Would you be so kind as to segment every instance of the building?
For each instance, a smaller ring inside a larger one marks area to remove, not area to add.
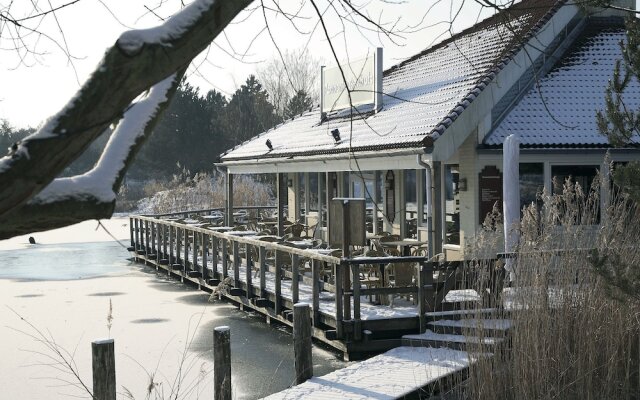
[[[311,110],[230,150],[221,156],[221,165],[227,169],[230,192],[235,174],[273,173],[278,175],[281,213],[287,203],[289,220],[304,218],[308,226],[316,226],[315,235],[326,235],[327,217],[321,212],[332,197],[366,197],[369,208],[367,228],[371,234],[387,231],[428,241],[430,255],[443,253],[451,260],[463,258],[465,245],[496,202],[501,203],[502,143],[509,134],[518,133],[521,143],[521,199],[524,204],[535,200],[535,194],[545,187],[550,191],[552,179],[570,176],[587,186],[597,171],[602,168],[605,154],[610,148],[605,137],[598,133],[595,116],[597,110],[604,109],[605,90],[617,59],[621,58],[619,42],[625,38],[622,11],[578,7],[573,2],[549,0],[525,0],[385,71],[382,80],[382,107],[369,104],[322,114],[319,108]],[[614,161],[640,160],[638,148],[610,150]],[[625,100],[628,107],[640,107],[640,86],[634,81]],[[619,5],[632,7],[633,1],[619,1]]]

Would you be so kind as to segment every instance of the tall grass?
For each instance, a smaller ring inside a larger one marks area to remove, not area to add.
[[[206,209],[224,207],[225,197],[225,183],[223,174],[197,173],[193,175],[186,169],[179,174],[174,175],[171,179],[164,181],[151,181],[129,189],[129,197],[126,192],[118,199],[118,203],[129,206],[130,210],[118,209],[124,211],[133,211],[130,204],[135,200],[137,212],[154,214],[176,212],[188,210]],[[275,200],[272,187],[267,183],[259,181],[256,177],[247,175],[235,176],[233,182],[234,206],[244,206],[273,205]]]
[[[500,312],[491,318],[508,318],[514,323],[507,341],[495,351],[495,357],[481,358],[473,366],[464,385],[465,398],[477,399],[640,399],[640,356],[639,352],[640,310],[636,296],[619,289],[621,282],[636,280],[640,284],[640,225],[638,206],[622,194],[609,194],[609,183],[601,185],[597,181],[586,193],[577,185],[566,182],[555,190],[556,194],[542,193],[539,204],[525,208],[519,229],[521,237],[515,267],[515,279],[499,300],[487,294],[486,284],[495,266],[493,261],[470,262],[467,270],[486,302],[476,306],[501,305]],[[480,261],[500,251],[502,245],[500,225],[489,225],[475,239],[469,250]],[[480,322],[480,336],[490,336],[492,332],[484,331]],[[606,205],[600,208],[600,198],[603,193]],[[490,350],[479,346],[475,351],[482,353]]]

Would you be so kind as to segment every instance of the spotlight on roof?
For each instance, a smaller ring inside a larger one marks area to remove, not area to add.
[[[270,139],[267,139],[266,142],[266,146],[268,147],[269,151],[273,150],[273,146]]]
[[[337,145],[341,141],[339,129],[335,128],[337,129],[332,130],[331,133]]]

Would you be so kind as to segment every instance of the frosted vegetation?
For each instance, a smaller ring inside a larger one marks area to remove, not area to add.
[[[224,207],[225,194],[224,175],[201,172],[193,175],[186,169],[182,169],[181,173],[173,175],[169,180],[155,180],[144,183],[132,183],[123,186],[117,200],[117,211],[150,214],[168,213],[189,210],[198,210]],[[234,205],[238,207],[245,206],[256,206],[275,205],[274,187],[268,182],[263,181],[257,176],[242,175],[234,178]]]
[[[537,202],[524,210],[519,228],[521,236],[518,256],[515,260],[516,281],[502,293],[506,315],[496,314],[495,318],[510,317],[514,326],[507,346],[500,347],[493,358],[483,358],[471,368],[469,378],[457,389],[464,398],[483,399],[610,399],[635,398],[640,391],[640,317],[637,267],[640,263],[640,228],[638,224],[639,210],[637,204],[607,182],[601,185],[596,181],[592,187],[584,189],[569,182],[555,182],[554,194],[541,193]],[[489,259],[502,249],[500,216],[497,212],[486,223],[472,247],[477,260]],[[496,306],[485,289],[490,273],[498,266],[479,261],[467,266],[466,277],[484,297],[484,303],[476,307]],[[487,352],[479,343],[477,351]],[[601,197],[607,206],[600,207]],[[487,338],[494,332],[485,331]]]

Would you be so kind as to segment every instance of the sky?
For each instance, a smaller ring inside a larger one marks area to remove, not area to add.
[[[22,27],[0,22],[0,119],[6,119],[14,128],[37,127],[63,107],[91,74],[107,49],[114,44],[121,33],[128,30],[156,26],[180,8],[180,0],[72,0],[22,1],[0,0],[0,13],[21,21]],[[265,10],[254,2],[234,20],[207,50],[197,58],[188,71],[188,81],[203,93],[215,89],[230,97],[251,73],[256,74],[265,63],[278,56],[278,51],[295,51],[305,48],[325,65],[332,66],[336,63],[313,8],[308,1],[294,0],[280,1],[280,7],[287,13],[296,15],[294,27],[289,19],[277,12],[275,3],[264,0]],[[449,36],[449,21],[454,20],[453,31],[457,32],[490,15],[492,10],[480,8],[475,1],[449,0],[373,0],[354,2],[365,6],[362,10],[372,20],[391,24],[395,33],[390,40],[360,18],[361,25],[356,26],[337,17],[336,11],[324,0],[317,0],[340,61],[365,56],[376,47],[384,47],[384,68],[390,67]],[[73,3],[43,17],[32,16],[69,3]],[[32,4],[36,4],[40,9],[34,12]]]

